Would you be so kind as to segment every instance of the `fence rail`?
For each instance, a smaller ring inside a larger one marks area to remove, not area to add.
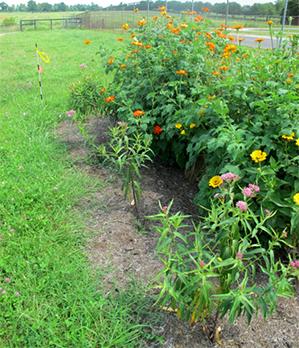
[[[20,20],[20,26],[19,24],[20,31],[24,31],[24,27],[28,27],[28,26],[36,30],[39,23],[49,23],[49,27],[52,31],[53,27],[53,24],[60,22],[64,28],[72,28],[77,27],[81,28],[82,20],[82,18],[78,17],[69,17],[67,18],[59,18],[39,19],[32,19]]]

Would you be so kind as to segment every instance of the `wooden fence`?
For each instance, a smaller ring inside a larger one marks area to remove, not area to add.
[[[48,24],[48,28],[52,30],[53,28],[57,28],[57,24],[60,24],[60,27],[67,28],[81,28],[82,22],[82,18],[78,17],[70,17],[68,18],[60,18],[38,19],[32,19],[20,20],[20,31],[24,31],[25,28],[35,29],[36,30],[38,28],[39,24]]]

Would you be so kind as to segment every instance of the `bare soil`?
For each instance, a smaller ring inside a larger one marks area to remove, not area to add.
[[[137,226],[133,209],[128,202],[124,200],[119,180],[107,170],[90,162],[90,152],[76,126],[72,121],[64,121],[58,129],[58,137],[67,147],[76,168],[104,183],[94,192],[86,197],[80,204],[79,208],[86,216],[86,230],[91,236],[87,249],[87,254],[94,269],[105,270],[103,277],[104,288],[109,292],[113,289],[125,288],[131,279],[136,279],[145,284],[150,284],[161,267],[160,263],[155,252],[157,233],[147,229],[142,231]],[[282,299],[279,303],[278,310],[274,316],[266,321],[258,317],[249,325],[242,317],[234,325],[230,325],[224,320],[220,323],[222,328],[222,339],[221,346],[225,348],[299,348],[299,297],[291,299]],[[162,205],[166,205],[174,198],[174,211],[182,211],[187,214],[196,215],[196,208],[192,202],[197,189],[196,184],[188,181],[180,170],[155,164],[143,171],[143,215],[151,215],[157,213],[159,209],[158,203],[159,199]],[[187,324],[178,320],[174,314],[168,313],[163,313],[159,324],[154,327],[155,333],[164,337],[164,343],[143,345],[142,347],[187,348],[203,348],[214,347],[206,337],[199,325],[190,328]],[[97,143],[107,142],[107,130],[111,123],[109,119],[92,119],[87,126]]]

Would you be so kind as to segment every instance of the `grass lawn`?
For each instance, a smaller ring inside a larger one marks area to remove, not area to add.
[[[0,314],[0,347],[133,347],[137,345],[143,328],[136,323],[136,303],[139,297],[133,291],[111,298],[104,297],[100,290],[100,277],[97,283],[91,274],[84,250],[85,235],[82,219],[73,209],[84,193],[103,183],[95,182],[74,169],[64,147],[55,140],[54,131],[60,121],[64,119],[68,104],[68,85],[80,76],[79,64],[87,62],[97,52],[97,41],[111,46],[116,45],[115,34],[73,30],[69,31],[37,32],[8,34],[0,37],[0,155]],[[45,103],[41,103],[38,89],[34,46],[37,41],[41,50],[49,54],[52,62],[45,66],[43,75]],[[82,42],[86,37],[94,41],[86,47]],[[102,77],[99,69],[98,78]]]

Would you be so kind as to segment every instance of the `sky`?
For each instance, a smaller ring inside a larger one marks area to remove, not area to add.
[[[92,2],[96,3],[100,6],[105,7],[111,5],[117,5],[122,1],[120,0],[93,0],[95,1],[89,0],[34,0],[38,3],[46,2],[51,3],[65,2],[68,5],[81,3],[79,4],[88,4]],[[230,0],[231,2],[235,1],[242,5],[251,5],[255,3],[264,3],[271,2],[271,0]],[[15,4],[23,3],[27,3],[28,0],[2,0],[5,2],[10,5]],[[200,0],[203,1],[207,1],[211,3],[227,2],[224,0]],[[138,2],[138,0],[134,1],[135,0],[122,0],[123,3],[131,3]],[[276,0],[272,0],[273,3]]]

